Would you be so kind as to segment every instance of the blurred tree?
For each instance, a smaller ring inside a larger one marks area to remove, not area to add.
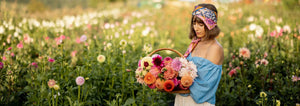
[[[124,6],[127,6],[127,0],[123,0]]]
[[[98,3],[100,2],[97,0],[89,0],[89,5],[88,3],[89,7],[96,8]]]
[[[27,7],[28,8],[28,12],[33,13],[38,12],[42,12],[46,10],[46,8],[44,4],[44,3],[39,0],[30,0],[30,1]]]
[[[282,2],[285,8],[291,10],[293,10],[300,9],[300,0],[282,0]]]

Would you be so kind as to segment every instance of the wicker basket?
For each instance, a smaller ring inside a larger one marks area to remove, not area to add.
[[[159,48],[161,49],[157,49],[152,52],[148,55],[149,57],[155,53],[159,51],[168,50],[172,51],[179,55],[180,57],[184,57],[181,53],[173,49],[167,48]],[[169,92],[170,93],[176,93],[185,94],[190,93],[190,90],[177,90]],[[167,91],[162,90],[158,90],[158,91],[165,92]]]

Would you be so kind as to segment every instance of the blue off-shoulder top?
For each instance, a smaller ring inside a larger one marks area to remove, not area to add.
[[[190,94],[181,94],[182,96],[186,96],[190,95],[196,103],[202,103],[207,102],[211,104],[215,104],[216,100],[216,96],[215,94],[219,84],[221,78],[222,70],[222,65],[217,65],[206,59],[201,57],[192,57],[191,54],[191,52],[187,58],[188,61],[193,61],[193,63],[197,66],[197,70],[198,78],[197,76],[194,80],[194,82],[190,87]]]

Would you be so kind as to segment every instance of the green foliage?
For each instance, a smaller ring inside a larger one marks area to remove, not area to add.
[[[133,8],[123,8],[112,11],[117,8],[108,8],[104,10],[74,17],[66,17],[66,19],[48,20],[39,20],[31,19],[26,20],[21,17],[10,17],[6,20],[1,21],[0,26],[3,26],[5,33],[1,34],[1,61],[4,67],[0,70],[0,104],[7,105],[107,105],[152,105],[156,106],[160,105],[165,106],[173,103],[175,96],[171,94],[160,92],[154,89],[150,89],[137,83],[135,76],[135,71],[138,66],[138,61],[152,51],[159,48],[172,48],[184,53],[190,41],[188,38],[190,17],[190,7],[175,8],[167,6],[162,9],[145,8],[141,9]],[[226,5],[221,5],[218,10],[220,14],[225,13],[219,17],[218,24],[222,31],[217,39],[224,48],[225,55],[222,78],[216,94],[217,105],[276,105],[276,100],[280,100],[282,105],[294,105],[300,101],[299,94],[300,92],[299,81],[293,81],[293,76],[300,76],[299,39],[299,25],[295,23],[295,18],[299,15],[279,17],[281,13],[275,14],[272,19],[272,14],[267,14],[269,10],[260,11],[265,14],[257,13],[255,8],[244,7],[234,6],[226,10]],[[244,47],[250,50],[250,57],[246,59],[240,56],[239,49]],[[262,27],[263,34],[255,36],[256,30],[251,30],[251,24]],[[48,81],[51,79],[55,80],[60,89],[56,90],[48,86]],[[85,77],[85,83],[79,87],[74,80],[79,76]],[[282,27],[287,24],[291,30],[281,32],[276,30],[276,26]],[[168,52],[159,52],[163,57],[167,56],[174,57],[178,55]],[[98,55],[105,56],[105,62],[98,62]],[[235,70],[237,74],[229,75],[230,70]],[[261,97],[260,92],[265,92],[267,97]],[[56,60],[53,63],[48,61],[49,57]],[[53,23],[55,26],[40,24],[43,23]],[[262,59],[268,60],[268,64],[261,62]],[[270,36],[273,31],[277,32],[274,37]],[[247,20],[250,16],[254,17],[253,21]],[[18,44],[23,44],[23,48],[17,48]],[[37,68],[31,64],[34,62],[38,64]],[[39,1],[32,0],[32,7],[35,3]],[[269,20],[269,24],[265,23],[266,19]],[[76,51],[76,56],[71,55]],[[126,43],[120,43],[124,39]],[[12,52],[16,56],[10,56]],[[15,26],[11,28],[5,26]],[[8,50],[9,46],[13,49]],[[283,22],[279,21],[281,17]],[[84,40],[84,34],[87,40]]]
[[[289,10],[295,10],[300,8],[300,1],[298,0],[282,0],[282,2],[285,8]]]

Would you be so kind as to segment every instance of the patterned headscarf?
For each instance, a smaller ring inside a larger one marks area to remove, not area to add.
[[[217,24],[217,13],[207,8],[200,6],[195,6],[195,7],[192,14],[194,16],[196,15],[198,17],[203,21],[208,28],[210,30],[214,28]]]

